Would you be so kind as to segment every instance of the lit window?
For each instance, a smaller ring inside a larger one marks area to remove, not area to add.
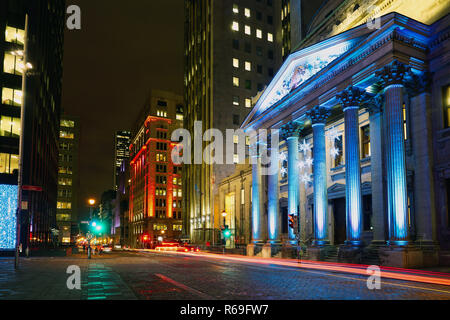
[[[10,105],[15,106],[21,106],[22,104],[22,91],[9,88],[3,88],[2,91],[2,104]]]
[[[251,35],[251,27],[247,25],[245,25],[245,34],[247,35]]]
[[[260,39],[262,38],[262,30],[258,29],[256,31],[256,37]]]
[[[71,203],[69,202],[57,202],[57,209],[71,209]]]
[[[18,162],[19,158],[18,155],[13,155],[6,153],[0,153],[0,173],[11,174],[12,174],[15,169],[18,170]]]
[[[361,127],[361,158],[363,159],[369,157],[370,157],[370,126],[368,125]]]
[[[239,106],[239,96],[233,96],[233,105],[235,106]]]
[[[21,29],[15,28],[8,26],[6,27],[5,36],[5,41],[24,45],[25,34],[25,31]]]
[[[74,133],[65,131],[60,131],[60,138],[70,139],[74,139]]]
[[[247,108],[251,108],[252,106],[251,99],[247,98],[246,100],[245,98],[245,107]]]
[[[239,78],[237,77],[233,77],[233,86],[238,87],[239,87]]]
[[[246,145],[249,146],[250,146],[250,137],[248,136],[246,136]]]
[[[238,135],[234,135],[233,138],[233,140],[234,144],[238,144],[239,142],[239,136]]]
[[[61,120],[60,122],[60,126],[63,127],[73,128],[75,125],[74,121],[68,120]]]
[[[273,42],[273,34],[272,33],[268,33],[267,35],[267,39],[269,42]]]
[[[234,164],[239,163],[239,155],[238,154],[234,154],[233,157],[233,162],[236,163]]]
[[[4,72],[7,73],[18,75],[22,75],[23,73],[24,66],[22,61],[19,56],[7,53],[5,53],[4,58]]]
[[[246,61],[245,64],[245,70],[247,71],[251,71],[251,62]]]
[[[443,100],[444,120],[444,124],[446,128],[450,127],[450,85],[447,85],[447,86],[443,88],[443,95],[442,100]]]
[[[239,23],[235,21],[232,23],[232,30],[235,31],[239,31]]]
[[[245,189],[242,188],[241,191],[241,196],[240,194],[241,201],[241,205],[244,205],[245,203]]]
[[[20,131],[21,125],[20,118],[16,118],[7,116],[1,116],[0,125],[0,136],[12,137],[19,138],[20,136]]]
[[[239,9],[237,4],[233,4],[233,13],[238,14],[239,13]]]
[[[233,58],[233,67],[238,68],[239,68],[239,59],[235,58]]]
[[[177,114],[176,116],[176,120],[183,121],[184,119],[184,118],[183,114]]]
[[[251,12],[250,9],[246,8],[245,9],[244,15],[248,18],[252,17],[251,16]]]

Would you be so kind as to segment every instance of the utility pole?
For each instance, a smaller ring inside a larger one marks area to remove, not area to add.
[[[16,239],[15,262],[15,269],[18,269],[19,265],[19,258],[21,242],[21,227],[22,205],[22,195],[23,173],[24,144],[25,124],[26,88],[27,64],[27,57],[28,35],[28,13],[25,16],[25,33],[24,40],[23,61],[24,67],[22,77],[22,95],[21,118],[21,132],[19,140],[19,161],[18,184],[18,203],[16,221]]]

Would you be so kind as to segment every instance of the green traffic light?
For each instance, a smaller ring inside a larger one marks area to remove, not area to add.
[[[229,230],[225,230],[224,232],[224,236],[227,238],[231,236],[231,231]]]

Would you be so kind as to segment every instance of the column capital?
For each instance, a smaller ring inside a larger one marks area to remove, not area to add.
[[[343,108],[360,106],[360,105],[364,100],[368,98],[366,91],[358,87],[350,86],[348,88],[344,90],[336,96]]]
[[[403,85],[406,76],[410,71],[410,67],[396,60],[395,60],[390,64],[385,66],[381,69],[375,72],[375,76],[379,79],[381,83],[384,88],[391,85]]]
[[[315,106],[315,107],[308,111],[307,110],[306,116],[311,119],[312,124],[325,124],[327,119],[330,115],[331,113],[329,109],[325,107],[321,106]]]
[[[369,111],[370,116],[371,115],[372,115],[382,112],[383,108],[384,100],[385,98],[384,93],[381,92],[373,96],[362,105]]]
[[[414,97],[426,92],[429,93],[431,92],[431,85],[432,81],[433,73],[429,72],[430,71],[425,71],[419,75],[413,74],[412,72],[410,77],[405,81],[405,87],[410,97]]]
[[[290,137],[297,137],[299,136],[301,131],[304,127],[303,123],[295,122],[296,121],[292,121],[288,123],[281,128],[280,133],[281,137],[285,140]]]

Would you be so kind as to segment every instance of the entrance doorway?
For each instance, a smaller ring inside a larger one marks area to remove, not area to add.
[[[334,225],[334,242],[336,245],[343,244],[346,239],[346,203],[345,198],[339,198],[333,200]]]

